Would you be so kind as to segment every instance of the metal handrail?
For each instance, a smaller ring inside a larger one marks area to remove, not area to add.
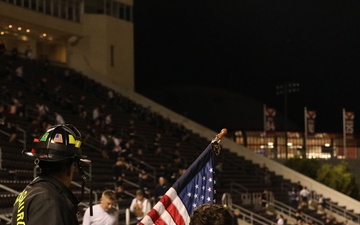
[[[18,195],[20,192],[6,186],[2,184],[0,184],[0,189],[2,189],[12,193],[13,194]]]
[[[2,157],[2,149],[0,145],[0,169],[4,169],[2,167],[2,160],[3,162]]]
[[[126,179],[123,179],[123,183],[124,182],[134,187],[139,188],[141,187],[137,184]]]
[[[255,223],[261,225],[276,225],[277,223],[259,215],[236,204],[233,204],[233,208],[240,210],[241,214],[240,215],[241,218],[239,219],[249,222],[250,224],[254,224]]]
[[[7,217],[4,215],[0,215],[0,219],[1,219],[7,222],[11,222],[11,219]]]
[[[359,225],[360,223],[360,215],[355,213],[351,212],[345,208],[342,207],[337,205],[332,202],[326,202],[326,209],[327,209],[332,212],[341,216],[342,216],[347,219],[352,221],[357,222]],[[356,220],[354,221],[353,218],[356,218]]]
[[[95,192],[93,192],[94,198],[94,202],[97,203],[98,201],[98,194]],[[82,186],[82,185],[74,181],[71,181],[71,185],[72,184],[76,186],[81,188]],[[90,193],[90,189],[86,187],[84,187],[84,191],[88,193]]]
[[[286,190],[290,191],[293,187],[291,184],[284,182],[282,182],[281,185],[281,190]],[[287,188],[289,189],[286,189]]]
[[[273,198],[271,198],[270,202],[269,200],[269,205],[273,206],[276,211],[279,211],[293,218],[296,213],[296,209],[293,208],[283,203],[278,201]],[[324,222],[321,221],[305,213],[303,213],[304,217],[306,221],[313,221],[320,225],[324,225]],[[234,191],[233,186],[242,187],[243,187],[242,185],[235,183],[231,183],[231,188],[232,192],[231,193],[235,192],[236,193],[242,193],[241,191],[235,190]],[[247,192],[247,194],[251,194],[249,193]],[[260,192],[257,194],[261,194]],[[233,204],[231,205],[235,205],[237,204]],[[251,197],[254,198],[254,196]]]
[[[239,193],[243,193],[234,187],[237,187],[241,189],[246,193],[248,193],[248,189],[244,186],[240,184],[235,182],[231,182],[230,185],[230,192],[232,193],[234,192]]]
[[[144,166],[149,170],[153,171],[153,173],[152,175],[150,174],[149,173],[150,177],[152,177],[154,182],[156,181],[156,175],[157,173],[156,168],[147,163],[142,160],[140,160],[137,158],[132,156],[128,158],[130,158],[130,159],[142,164]],[[134,168],[134,169],[139,171],[141,170],[135,167]]]

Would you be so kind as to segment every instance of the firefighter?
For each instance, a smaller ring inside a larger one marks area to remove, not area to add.
[[[40,225],[44,224],[61,225],[79,225],[77,214],[78,212],[77,206],[79,201],[69,188],[77,168],[82,177],[84,186],[86,178],[79,162],[87,159],[82,155],[81,144],[81,133],[71,124],[54,125],[38,138],[35,138],[31,149],[22,150],[23,156],[34,159],[34,162],[38,168],[38,173],[36,178],[26,186],[24,190],[19,194],[14,204],[12,219],[12,225]]]

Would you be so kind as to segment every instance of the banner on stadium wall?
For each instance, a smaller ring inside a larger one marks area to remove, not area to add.
[[[344,134],[345,134],[347,138],[352,138],[354,134],[354,116],[355,118],[354,112],[343,110],[343,122]]]
[[[264,108],[264,130],[266,134],[271,134],[275,133],[276,130],[275,121],[276,110],[273,108],[267,108],[265,105]]]
[[[306,124],[305,122],[306,130],[308,135],[313,135],[315,132],[315,123],[316,115],[316,111],[312,110],[307,110],[305,107],[305,112]]]

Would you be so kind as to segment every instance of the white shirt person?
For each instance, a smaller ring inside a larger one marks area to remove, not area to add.
[[[105,190],[102,194],[102,196],[100,200],[100,204],[94,205],[93,208],[93,216],[90,216],[90,208],[86,209],[85,213],[83,217],[83,221],[82,225],[119,225],[119,214],[118,209],[114,207],[114,205],[117,201],[115,192],[112,190]]]
[[[132,201],[130,207],[130,212],[134,214],[139,222],[140,222],[145,215],[151,210],[151,205],[150,201],[146,198],[145,197],[143,190],[140,189],[136,191],[136,196]]]

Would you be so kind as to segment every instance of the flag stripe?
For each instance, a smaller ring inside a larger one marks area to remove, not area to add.
[[[160,218],[158,218],[155,223],[157,225],[169,225],[164,222],[166,221],[164,221]]]
[[[175,225],[177,224],[173,219],[171,215],[170,215],[168,211],[164,211],[160,216],[160,218],[163,222],[164,221],[165,224],[170,225]]]
[[[173,205],[175,205],[184,222],[184,224],[189,224],[190,221],[188,212],[186,208],[181,200],[177,195],[176,197],[173,201]]]
[[[175,221],[175,224],[182,225],[184,225],[184,221],[178,210],[174,204],[171,204],[167,209],[167,211],[172,218],[173,221]]]
[[[172,212],[169,209],[170,206],[171,208],[171,210],[176,210],[173,213],[177,213],[177,209],[172,206],[172,201],[168,195],[166,194],[170,192],[171,191],[167,191],[167,192],[159,201],[163,206],[164,207],[160,209],[162,210],[158,210],[161,216],[164,221],[167,221],[167,224],[171,224],[172,221],[173,223],[173,216],[171,214]]]

